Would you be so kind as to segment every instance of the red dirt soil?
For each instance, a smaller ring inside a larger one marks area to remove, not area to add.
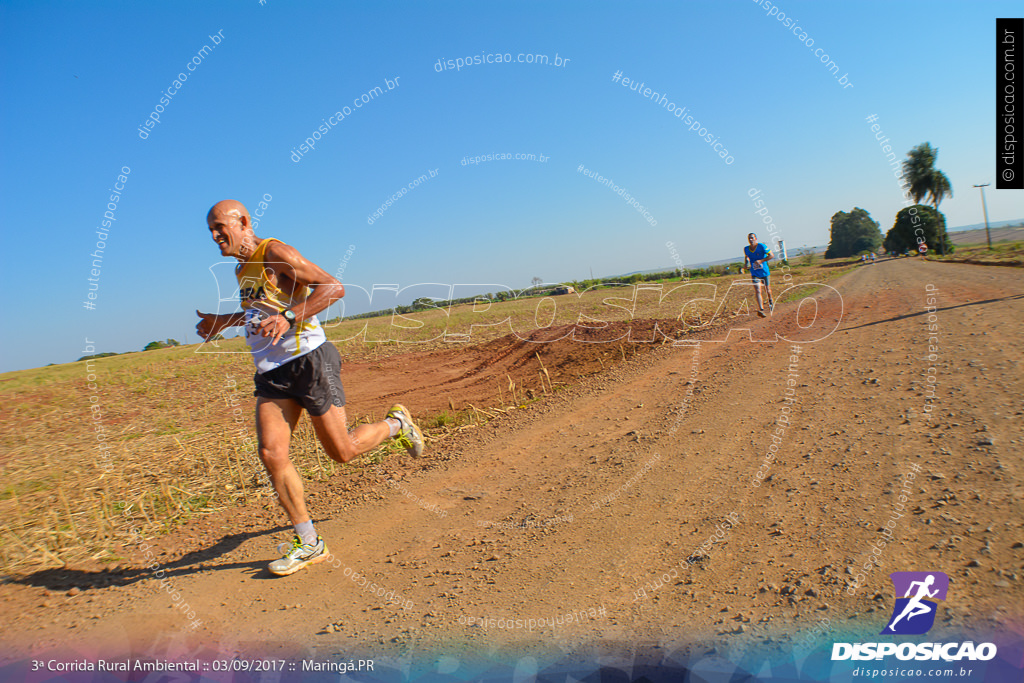
[[[130,566],[113,573],[78,566],[38,572],[4,584],[0,601],[7,616],[0,631],[11,657],[85,647],[108,656],[130,653],[345,651],[357,647],[402,652],[414,647],[578,648],[591,641],[713,646],[723,651],[789,641],[827,617],[833,630],[878,634],[892,608],[891,570],[939,570],[951,576],[950,595],[930,636],[1010,627],[1024,604],[1024,555],[1021,340],[1024,336],[1024,270],[902,259],[861,267],[832,283],[841,294],[819,301],[819,315],[842,314],[839,330],[814,344],[752,343],[741,334],[703,333],[701,345],[637,344],[623,346],[572,342],[540,344],[504,339],[475,347],[403,354],[376,363],[346,364],[343,374],[350,405],[368,410],[400,399],[415,412],[498,404],[498,386],[510,376],[539,392],[537,352],[555,381],[572,385],[525,407],[435,442],[421,461],[399,454],[361,475],[307,485],[307,498],[320,532],[338,559],[278,580],[265,571],[276,544],[291,537],[284,514],[270,500],[202,518],[154,543],[160,568],[203,623],[193,630],[134,548]],[[908,502],[877,568],[855,581],[914,467]],[[479,617],[527,620],[603,609],[581,623],[505,630],[479,626]],[[801,333],[793,303],[779,304],[774,319],[738,318],[757,335],[770,328],[793,338]],[[927,296],[936,295],[937,351],[929,350]],[[380,598],[352,580],[353,571],[399,598]],[[926,396],[929,372],[937,378],[934,400]],[[769,451],[779,426],[785,427],[776,451]]]

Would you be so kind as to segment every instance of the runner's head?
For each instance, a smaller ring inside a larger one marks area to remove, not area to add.
[[[756,246],[757,242],[757,241],[755,233],[749,233],[747,238],[750,245],[752,246]]]
[[[252,229],[251,220],[249,213],[243,204],[235,200],[223,200],[214,205],[208,212],[207,221],[212,238],[220,246],[222,256],[226,256],[244,259],[251,255],[255,249],[256,239]]]

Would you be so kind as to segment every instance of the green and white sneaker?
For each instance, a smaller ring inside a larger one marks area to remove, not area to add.
[[[322,538],[318,536],[315,544],[304,544],[297,535],[293,540],[289,549],[286,543],[278,547],[283,552],[287,550],[282,558],[271,562],[268,566],[269,571],[275,575],[284,576],[292,574],[309,565],[325,561],[330,555]]]
[[[401,425],[400,432],[394,437],[399,444],[404,447],[411,456],[418,457],[422,455],[424,446],[422,433],[414,423],[408,410],[401,404],[394,404],[388,412],[386,417],[398,420]]]

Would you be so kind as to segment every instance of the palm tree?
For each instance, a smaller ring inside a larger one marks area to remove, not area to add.
[[[930,201],[937,210],[940,203],[945,196],[953,197],[953,193],[950,181],[943,172],[935,169],[933,173],[931,186],[929,190]]]
[[[934,169],[936,151],[927,142],[914,147],[907,155],[907,159],[901,163],[905,180],[908,186],[908,191],[916,204],[920,204],[922,199],[928,194]]]
[[[902,170],[908,186],[909,193],[917,205],[927,196],[937,210],[939,204],[945,196],[953,196],[951,184],[947,176],[935,167],[938,149],[931,147],[930,143],[926,142],[914,147],[908,154],[908,158],[902,164]]]

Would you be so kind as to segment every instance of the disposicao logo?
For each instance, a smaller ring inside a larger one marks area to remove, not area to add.
[[[895,572],[890,575],[894,586],[896,599],[890,622],[880,633],[884,635],[917,635],[926,633],[933,626],[938,606],[937,601],[945,601],[948,592],[949,580],[947,575],[941,572]]]
[[[939,602],[946,600],[950,578],[942,572],[895,572],[890,575],[894,586],[896,603],[887,625],[879,635],[917,635],[926,633],[934,624]],[[834,643],[831,660],[878,660],[894,655],[901,660],[986,661],[996,657],[997,647],[992,643],[981,643],[977,645],[970,641],[960,643],[956,642],[940,643],[929,642],[915,643]]]

